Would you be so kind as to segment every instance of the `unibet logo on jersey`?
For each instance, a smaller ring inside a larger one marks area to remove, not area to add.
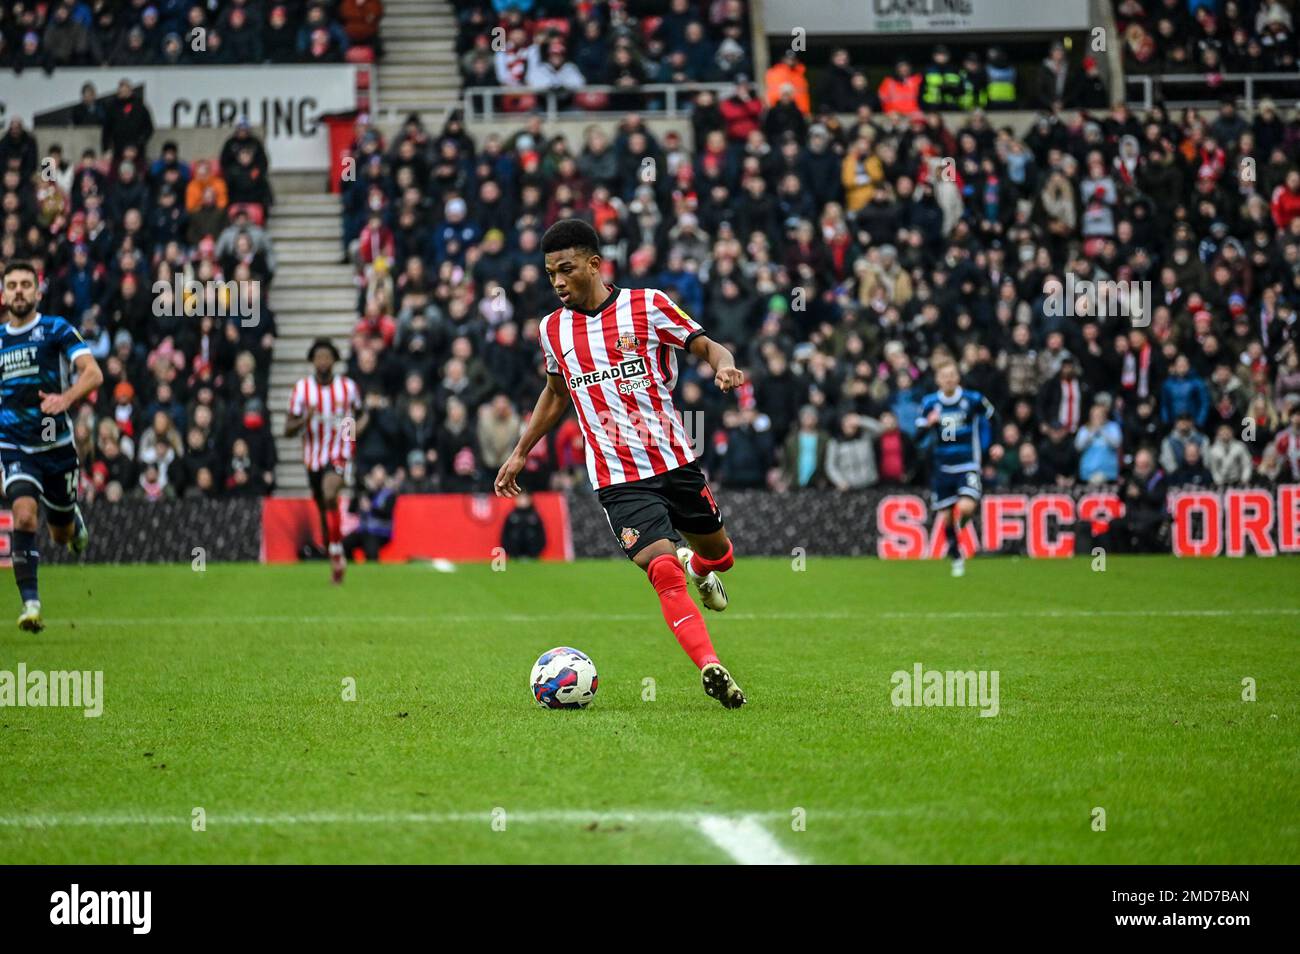
[[[47,415],[41,410],[43,394],[57,394],[67,389],[70,373],[80,355],[89,354],[89,349],[78,333],[61,317],[35,313],[25,325],[0,324],[0,450],[19,449],[33,454],[73,443],[71,421],[68,414]]]
[[[38,350],[35,346],[29,346],[11,349],[0,355],[0,362],[3,368],[2,374],[5,379],[17,376],[28,376],[38,372],[37,358]]]
[[[618,380],[619,393],[629,393],[636,390],[648,387],[650,383],[645,358],[638,356],[608,368],[571,376],[568,383],[570,391],[599,385],[607,381]]]

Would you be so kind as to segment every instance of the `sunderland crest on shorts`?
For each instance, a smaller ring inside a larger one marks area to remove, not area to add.
[[[624,549],[627,550],[634,546],[639,539],[640,533],[638,529],[627,527],[623,527],[619,534],[619,538]]]

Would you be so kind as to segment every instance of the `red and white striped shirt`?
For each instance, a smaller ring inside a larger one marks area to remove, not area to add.
[[[671,393],[677,379],[676,349],[682,349],[704,330],[660,290],[612,288],[612,294],[594,314],[562,307],[541,320],[540,333],[548,373],[564,375],[584,435],[588,472],[593,487],[600,488],[651,477],[691,463],[696,458],[687,431],[673,406]]]
[[[290,397],[289,414],[301,417],[310,409],[315,412],[302,430],[304,463],[309,470],[317,470],[352,459],[356,437],[355,417],[362,407],[360,392],[355,382],[346,376],[335,375],[329,385],[321,386],[313,376],[304,377],[297,382]]]

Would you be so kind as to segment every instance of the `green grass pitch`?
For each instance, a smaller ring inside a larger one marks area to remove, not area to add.
[[[745,710],[727,712],[701,692],[696,671],[668,633],[644,576],[622,561],[460,567],[446,574],[423,565],[353,567],[343,588],[329,586],[326,566],[60,567],[41,571],[48,630],[35,638],[7,625],[0,638],[0,670],[103,670],[103,717],[68,708],[0,708],[0,863],[519,862],[558,865],[617,862],[992,863],[1294,863],[1299,861],[1300,561],[1294,558],[1199,561],[1113,556],[1102,573],[1088,561],[972,560],[964,579],[949,579],[946,564],[810,558],[801,573],[783,559],[742,559],[727,578],[731,609],[707,616],[718,651],[751,699]],[[1000,713],[987,719],[975,708],[895,708],[890,674],[919,664],[937,670],[997,670]],[[598,663],[601,687],[586,711],[542,711],[532,703],[526,680],[535,656],[557,644],[580,647]],[[1245,678],[1254,679],[1256,701],[1242,700]],[[355,679],[356,701],[344,701],[344,679]]]

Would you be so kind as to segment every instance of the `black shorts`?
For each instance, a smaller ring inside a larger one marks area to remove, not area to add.
[[[613,533],[627,556],[633,558],[648,545],[661,539],[676,540],[680,537],[674,530],[701,535],[712,533],[723,527],[720,511],[697,463],[692,463],[655,476],[599,489],[597,494]]]
[[[982,489],[980,474],[974,470],[952,474],[942,472],[936,468],[931,479],[931,509],[937,511],[953,506],[961,496],[969,497],[977,502],[981,499]]]
[[[29,453],[16,448],[0,450],[0,461],[3,465],[3,488],[5,497],[10,501],[25,495],[37,498],[46,509],[47,522],[57,526],[65,525],[74,519],[73,512],[76,505],[79,464],[76,451],[71,443],[41,452]]]
[[[323,497],[323,479],[326,474],[337,474],[343,481],[344,487],[351,483],[351,462],[340,459],[325,467],[308,471],[309,485],[313,498],[319,500]]]

